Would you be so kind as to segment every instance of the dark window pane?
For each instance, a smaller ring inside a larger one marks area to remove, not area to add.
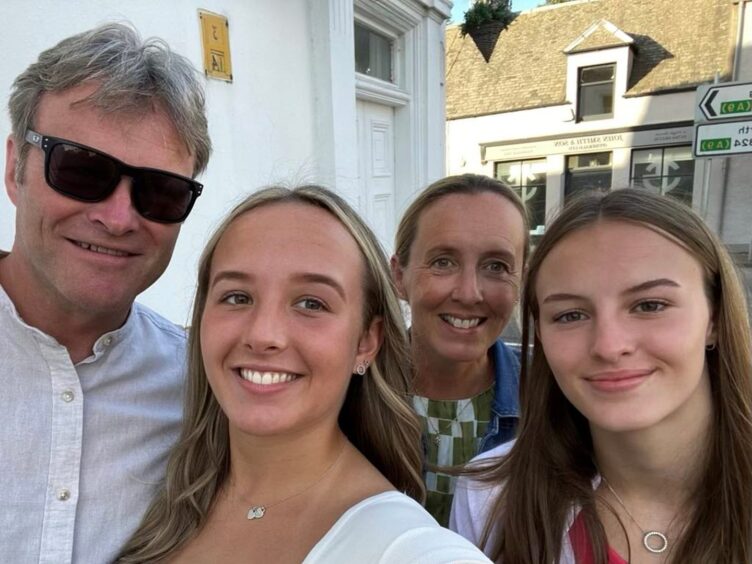
[[[632,185],[636,188],[644,189],[656,194],[662,194],[662,181],[661,177],[642,177],[644,178],[634,180]]]
[[[578,193],[595,190],[605,192],[609,190],[611,186],[611,179],[612,177],[611,170],[606,171],[583,171],[571,173],[568,176],[565,188],[565,201]]]
[[[519,162],[503,162],[501,163],[496,163],[496,178],[504,182],[510,186],[520,186],[519,181],[519,177],[517,170],[520,164]]]
[[[675,177],[670,180],[664,193],[669,196],[677,199],[689,205],[692,203],[693,183],[693,177]]]
[[[606,82],[614,80],[614,65],[604,65],[600,66],[583,68],[581,72],[581,84],[590,84],[596,82]]]
[[[356,23],[354,27],[355,65],[355,71],[386,81],[391,81],[392,61],[392,48],[391,41],[386,37]]]
[[[523,188],[522,197],[528,211],[529,217],[530,230],[537,233],[542,233],[545,227],[545,185]]]
[[[581,117],[591,117],[603,115],[611,115],[613,106],[613,88],[612,84],[601,84],[584,87],[581,89],[580,102],[583,112]]]
[[[635,181],[640,180],[644,178],[649,178],[659,176],[655,172],[655,168],[649,163],[635,163],[633,166],[633,171],[632,176]]]
[[[632,162],[632,186],[642,188],[658,194],[668,195],[691,205],[694,175],[694,162],[689,145],[680,147],[654,148],[633,151]]]
[[[662,149],[649,149],[647,150],[641,150],[633,151],[632,166],[632,178],[635,183],[646,177],[651,177],[660,176],[662,157]]]
[[[531,232],[535,234],[542,234],[545,228],[545,201],[547,173],[547,159],[536,159],[532,160],[501,162],[495,164],[495,177],[504,182],[515,190],[522,200],[526,207],[528,212]]]
[[[604,152],[602,153],[592,153],[580,155],[569,156],[567,160],[567,166],[568,170],[584,168],[589,168],[601,166],[610,166],[611,162],[611,152]]]
[[[613,93],[615,65],[603,65],[595,67],[580,68],[578,91],[578,120],[609,118],[613,113]]]
[[[565,181],[565,202],[575,195],[582,192],[591,190],[608,191],[611,187],[612,178],[611,161],[611,152],[569,156],[567,160],[567,171]]]
[[[694,172],[694,160],[684,161],[673,161],[664,160],[664,166],[668,169],[667,172],[670,175],[688,176],[693,176]]]
[[[693,174],[694,170],[694,160],[693,160],[690,147],[676,147],[666,148],[664,154],[663,171],[663,175],[682,175]]]

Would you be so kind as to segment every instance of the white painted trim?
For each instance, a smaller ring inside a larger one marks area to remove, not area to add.
[[[393,26],[389,25],[385,25],[384,21],[378,18],[355,12],[354,17],[354,21],[359,24],[371,29],[376,32],[386,37],[393,42],[398,41],[401,35],[401,31]]]
[[[614,119],[621,112],[633,61],[631,48],[627,45],[621,45],[602,50],[571,53],[567,57],[566,94],[567,101],[576,117],[578,104],[578,89],[579,69],[587,67],[608,64],[615,64],[614,89],[614,95],[612,115],[601,120],[587,120],[579,123],[604,123]]]
[[[436,21],[440,23],[451,17],[451,10],[452,4],[457,0],[419,0],[419,3],[430,10],[428,15]]]
[[[612,23],[605,19],[601,19],[593,24],[572,42],[568,46],[564,48],[563,53],[568,54],[580,44],[588,37],[601,27],[605,28],[609,32],[626,45],[631,45],[634,43],[634,39],[629,35],[621,30]]]
[[[356,72],[355,76],[356,92],[356,97],[359,99],[378,103],[394,107],[401,107],[406,105],[410,102],[411,98],[410,94],[391,83],[363,74]]]
[[[444,73],[444,23],[450,12],[450,3],[446,0],[353,0],[354,20],[395,37],[393,45],[393,85],[354,72],[357,98],[394,107],[395,155],[395,204],[397,217],[401,214],[417,192],[429,183],[443,176],[445,170],[444,115],[445,102],[443,85]],[[440,85],[440,90],[425,86]]]
[[[417,1],[394,0],[390,1],[380,0],[354,0],[354,9],[357,20],[369,22],[373,25],[377,25],[382,29],[391,29],[394,35],[402,35],[420,23],[423,16],[423,9],[417,6]]]

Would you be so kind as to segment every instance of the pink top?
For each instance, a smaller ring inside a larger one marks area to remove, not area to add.
[[[569,531],[569,536],[576,562],[579,564],[594,564],[595,561],[593,552],[582,516],[578,514],[573,523]],[[614,549],[609,546],[607,550],[608,564],[627,564],[627,561],[620,556]]]

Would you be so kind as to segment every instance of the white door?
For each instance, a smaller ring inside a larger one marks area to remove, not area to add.
[[[394,111],[392,107],[362,100],[357,100],[358,158],[359,186],[361,197],[365,198],[365,218],[378,237],[386,253],[390,255],[393,250],[393,243],[396,226],[395,199]]]

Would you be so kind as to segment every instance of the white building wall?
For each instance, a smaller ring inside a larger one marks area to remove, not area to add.
[[[3,4],[7,13],[14,13],[14,25],[5,27],[2,41],[11,57],[0,58],[0,91],[6,99],[13,79],[38,57],[39,52],[68,36],[111,20],[131,21],[144,37],[158,36],[166,40],[174,50],[188,57],[199,69],[203,69],[198,8],[229,16],[231,50],[234,80],[232,84],[213,80],[206,81],[209,126],[214,149],[208,168],[201,179],[206,188],[183,227],[171,264],[161,279],[141,296],[140,300],[179,323],[187,323],[189,306],[195,285],[194,274],[199,252],[217,220],[250,190],[272,182],[316,175],[312,75],[310,69],[310,37],[308,16],[304,0],[286,0],[282,3],[244,0],[216,0],[169,2],[100,0],[36,1],[12,0]],[[0,199],[0,248],[9,249],[14,239],[14,209],[6,196]],[[0,120],[0,130],[4,136],[11,130],[6,110]],[[283,41],[279,25],[259,25],[259,22],[279,22],[284,22]]]
[[[200,249],[222,216],[247,193],[270,183],[319,182],[336,189],[357,207],[361,199],[357,186],[357,147],[355,141],[355,88],[352,25],[354,0],[174,0],[159,2],[152,0],[34,0],[4,0],[4,13],[14,15],[2,35],[6,56],[0,59],[0,90],[6,100],[13,79],[46,49],[68,36],[111,20],[131,22],[144,37],[157,36],[166,40],[174,50],[188,57],[198,69],[203,69],[198,9],[208,10],[228,17],[234,83],[206,80],[209,125],[214,151],[207,170],[200,179],[206,188],[183,227],[171,264],[161,279],[138,299],[178,323],[187,324],[195,283],[195,271]],[[429,101],[418,113],[431,127],[409,127],[402,135],[418,136],[416,144],[429,144],[429,149],[416,164],[427,182],[443,175],[443,140],[425,137],[442,128],[444,97],[441,83],[428,83],[424,75],[420,88]],[[388,0],[377,9],[396,3],[414,5],[427,32],[420,41],[434,41],[437,45],[420,45],[421,53],[442,57],[423,60],[433,78],[443,76],[443,18],[449,15],[450,3],[443,0]],[[0,249],[9,250],[13,242],[15,210],[6,196],[0,196]],[[0,116],[0,134],[7,135],[11,129],[6,110]]]
[[[585,136],[594,131],[615,130],[643,125],[669,123],[693,120],[695,92],[681,92],[656,96],[646,96],[621,99],[613,118],[592,121],[574,122],[575,104],[565,104],[541,108],[446,121],[447,166],[449,174],[461,174],[467,172],[492,173],[492,162],[482,162],[481,148],[495,143],[515,141],[521,144],[536,138],[562,135],[572,137]],[[518,157],[523,159],[548,156],[545,154],[531,154],[522,150]],[[576,147],[568,147],[562,154],[578,154]],[[592,152],[608,148],[583,150],[582,152]]]
[[[309,72],[313,81],[315,104],[315,140],[318,153],[316,163],[321,182],[329,186],[335,186],[356,209],[360,207],[357,179],[358,175],[355,112],[355,80],[354,67],[353,6],[350,0],[310,0],[309,5],[311,28],[312,57]]]
[[[613,118],[575,122],[576,106],[572,103],[520,111],[447,121],[446,128],[447,160],[448,174],[479,173],[494,176],[494,162],[546,158],[546,217],[550,218],[560,209],[564,201],[566,157],[570,155],[604,152],[610,152],[612,171],[611,187],[622,188],[630,185],[632,149],[654,146],[690,145],[692,137],[692,128],[689,124],[694,114],[694,92],[681,92],[655,96],[633,97],[616,97]],[[718,215],[720,203],[713,200],[711,213]],[[656,125],[654,130],[634,129]]]

